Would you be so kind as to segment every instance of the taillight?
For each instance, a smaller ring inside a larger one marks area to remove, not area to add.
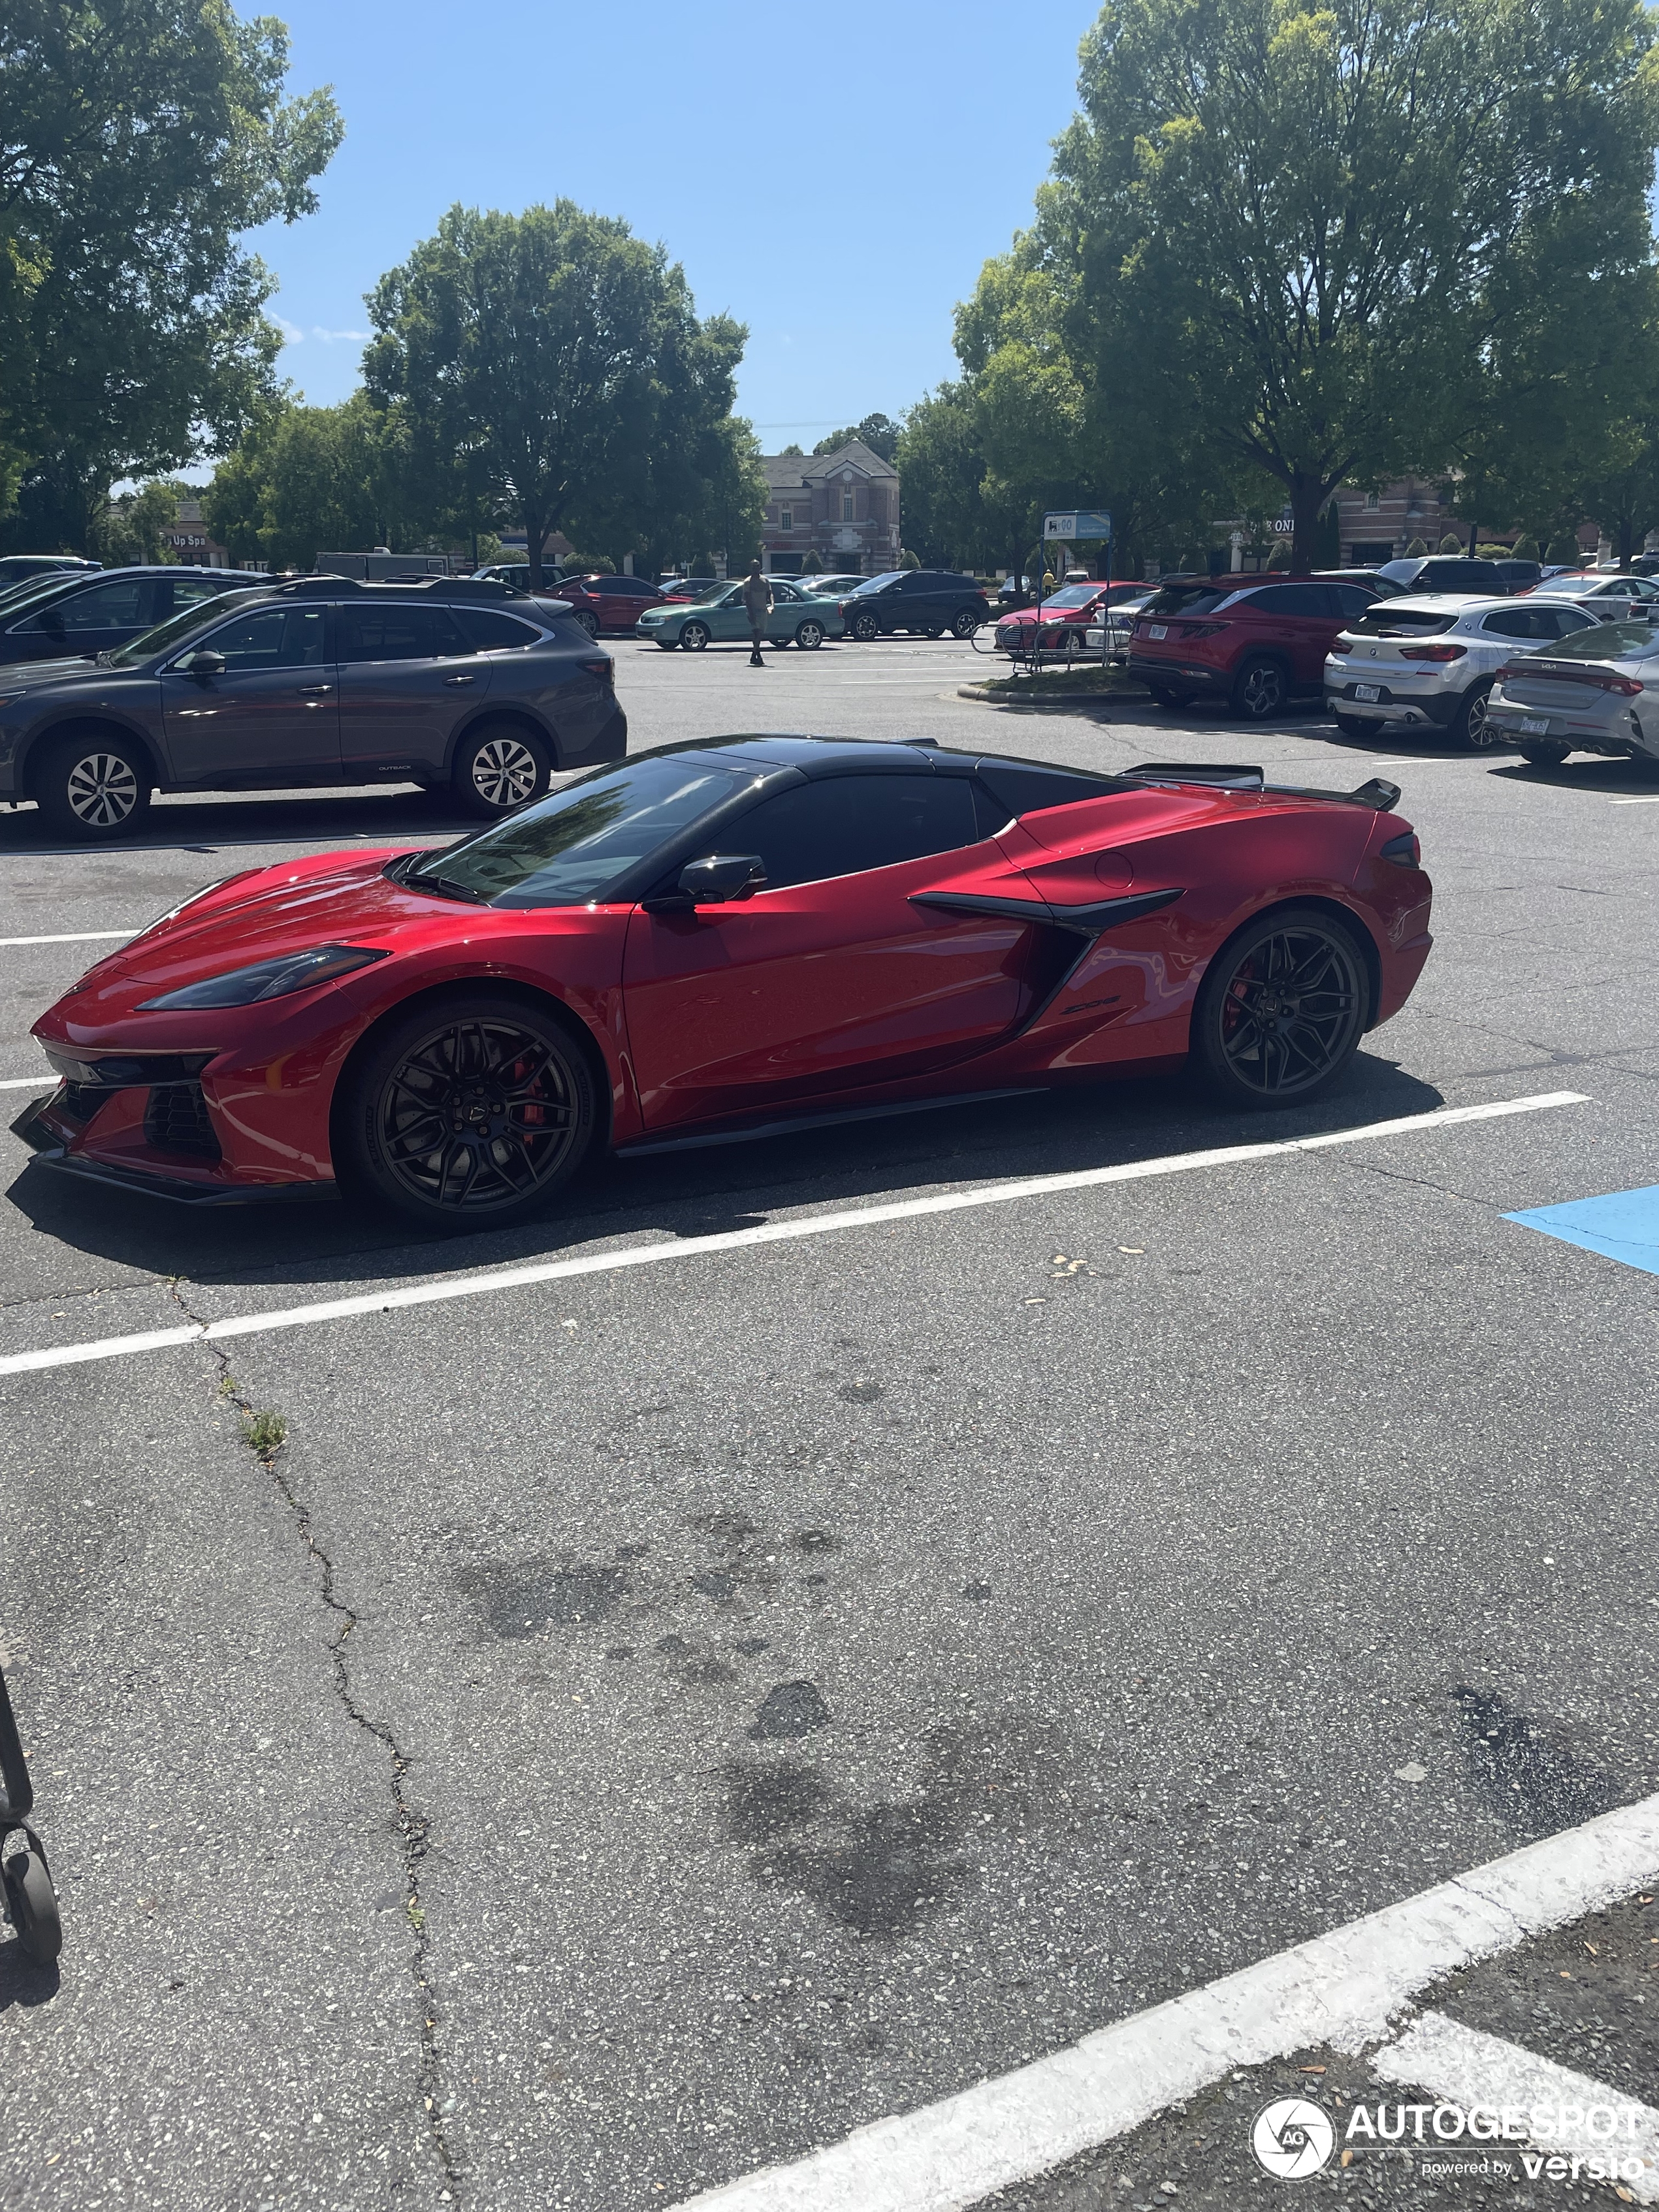
[[[1451,662],[1466,656],[1467,647],[1460,644],[1437,643],[1433,644],[1409,645],[1401,647],[1401,657],[1406,659],[1441,663]]]
[[[608,682],[614,683],[614,663],[609,656],[582,660],[580,665],[584,671]]]
[[[1358,641],[1345,632],[1338,635],[1333,641],[1331,649],[1334,653],[1350,653],[1356,650]]]
[[[1622,696],[1633,696],[1642,692],[1644,687],[1639,680],[1620,676],[1609,676],[1599,679],[1605,689]]]
[[[1401,867],[1415,869],[1420,867],[1421,858],[1419,840],[1414,832],[1406,832],[1385,842],[1379,849],[1381,858]]]

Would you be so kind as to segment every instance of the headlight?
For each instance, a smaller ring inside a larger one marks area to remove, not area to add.
[[[319,983],[334,980],[390,956],[387,951],[335,945],[269,960],[213,977],[141,1003],[139,1011],[179,1011],[241,1006],[283,997]]]

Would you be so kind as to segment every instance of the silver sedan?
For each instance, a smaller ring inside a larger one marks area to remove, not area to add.
[[[1659,763],[1659,631],[1644,621],[1625,621],[1581,630],[1556,646],[1516,656],[1498,671],[1487,707],[1487,722],[1535,766],[1557,766],[1576,750]]]

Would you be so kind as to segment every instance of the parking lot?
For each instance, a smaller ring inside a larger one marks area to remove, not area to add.
[[[0,1516],[4,1650],[65,1918],[61,1974],[28,1970],[0,1942],[0,2206],[605,2208],[672,2206],[1023,2067],[1085,2036],[1659,1790],[1658,1275],[1507,1217],[1659,1183],[1658,787],[1621,762],[1531,770],[1510,756],[1346,738],[1312,705],[1265,729],[1143,702],[993,708],[959,693],[998,666],[965,646],[898,639],[768,655],[613,647],[634,747],[755,728],[937,741],[1114,769],[1151,759],[1261,762],[1272,779],[1339,788],[1389,777],[1436,884],[1435,951],[1416,994],[1328,1101],[1276,1119],[1219,1114],[1181,1078],[994,1101],[611,1164],[534,1228],[430,1244],[339,1206],[191,1213],[52,1179],[9,1133],[0,1239]],[[441,842],[465,825],[414,790],[160,800],[131,848],[62,852],[27,811],[0,815],[0,1101],[36,1096],[33,1018],[100,953],[204,882],[296,851]],[[1043,2212],[1129,2203],[1265,2203],[1274,2188],[1145,2136],[1005,2199]],[[1605,2004],[1659,2007],[1650,1936],[1622,1932]],[[1321,2180],[1359,2203],[1425,2201],[1364,2159]],[[1653,2100],[1584,2030],[1546,2053]],[[1518,2035],[1511,1980],[1467,2015]],[[1480,2179],[1443,2185],[1462,2202],[1532,2202]]]

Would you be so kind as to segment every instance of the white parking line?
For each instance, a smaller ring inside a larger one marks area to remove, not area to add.
[[[1638,805],[1653,804],[1659,804],[1659,794],[1613,798],[1608,802],[1615,805]]]
[[[1432,2011],[1424,2013],[1395,2043],[1375,2055],[1372,2069],[1383,2079],[1427,2091],[1444,2102],[1500,2112],[1506,2108],[1529,2117],[1528,2139],[1538,2151],[1589,2160],[1640,2160],[1646,2172],[1620,2176],[1637,2203],[1659,2204],[1659,2112],[1608,2087],[1506,2041]]]
[[[1048,2057],[907,2115],[883,2119],[791,2165],[771,2167],[683,2203],[697,2212],[963,2212],[994,2191],[1031,2179],[1122,2134],[1232,2071],[1325,2043],[1353,2053],[1389,2033],[1394,2014],[1431,1981],[1628,1895],[1659,1875],[1659,1796],[1653,1796],[1534,1844],[1097,2033]]]
[[[139,933],[135,928],[121,930],[0,939],[0,948],[7,948],[52,944],[76,944],[130,939]]]
[[[751,1228],[515,1267],[281,1310],[0,1357],[0,1375],[44,1370],[277,1330],[309,1326],[641,1266],[672,1262],[832,1232],[1109,1185],[1240,1164],[1384,1138],[1587,1103],[1586,1094],[1563,1091],[1430,1112],[1312,1136],[1233,1146],[986,1185],[927,1197],[786,1219]]]
[[[43,1067],[39,1074],[24,1078],[0,1079],[0,1091],[52,1087],[56,1080],[50,1069]]]

